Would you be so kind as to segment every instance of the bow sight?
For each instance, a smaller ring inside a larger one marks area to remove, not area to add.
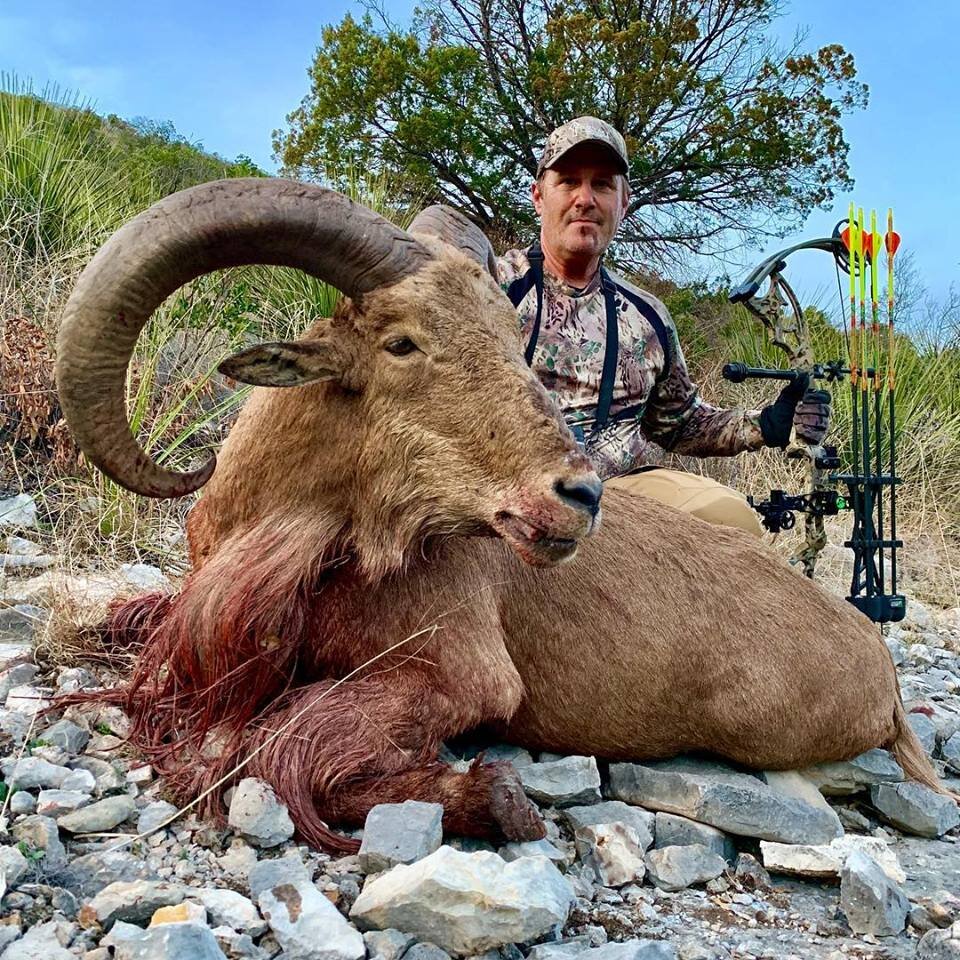
[[[747,497],[748,504],[760,515],[763,526],[770,532],[775,534],[795,527],[797,512],[813,517],[834,516],[848,507],[848,501],[833,489],[818,487],[806,494],[792,495],[781,489],[770,490],[768,500],[757,501],[752,495]],[[748,379],[773,379],[791,382],[814,379],[825,379],[830,383],[850,372],[837,362],[825,365],[815,364],[811,373],[793,369],[758,368],[735,362],[726,364],[722,370],[723,377],[734,383],[741,383]],[[814,460],[814,468],[821,471],[839,469],[840,461],[836,447],[823,445]]]
[[[841,463],[836,447],[807,443],[793,431],[786,453],[789,458],[807,461],[809,490],[795,495],[775,489],[762,501],[747,497],[766,529],[774,533],[794,528],[798,512],[804,515],[805,538],[791,562],[801,564],[807,577],[813,577],[818,556],[826,544],[823,518],[850,508],[854,518],[851,536],[844,544],[853,551],[854,567],[848,600],[876,623],[899,621],[905,616],[905,597],[897,593],[897,549],[903,545],[896,535],[896,485],[895,456],[893,268],[900,237],[893,231],[892,210],[888,215],[888,232],[881,238],[872,213],[870,233],[864,230],[862,208],[855,219],[852,204],[848,220],[839,222],[832,236],[799,243],[766,258],[729,297],[732,303],[741,303],[764,323],[772,343],[787,353],[791,364],[789,369],[757,368],[734,362],[724,366],[723,377],[737,384],[753,378],[834,383],[849,379],[851,392],[852,452],[850,470],[838,474]],[[850,277],[850,329],[844,329],[850,362],[815,363],[806,320],[795,293],[782,275],[788,256],[803,249],[818,249],[832,254],[838,269]],[[887,310],[886,377],[880,375],[883,350],[879,319],[877,259],[882,246],[887,252]],[[868,330],[866,315],[866,280],[868,269],[871,277],[871,323]],[[883,464],[882,439],[888,443],[888,462]],[[840,482],[846,486],[845,496],[836,489]],[[764,280],[769,283],[766,293],[759,295]],[[857,289],[859,285],[859,320],[857,324]]]

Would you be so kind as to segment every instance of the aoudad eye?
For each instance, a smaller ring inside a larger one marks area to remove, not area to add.
[[[396,356],[406,356],[418,348],[411,339],[404,337],[388,342],[385,347],[387,351]]]

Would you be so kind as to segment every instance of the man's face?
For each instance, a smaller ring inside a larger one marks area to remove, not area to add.
[[[595,143],[584,143],[570,150],[533,185],[532,194],[535,208],[541,219],[544,245],[559,259],[577,260],[602,254],[612,239],[627,209],[628,197],[623,179],[618,172],[618,166],[607,149]]]

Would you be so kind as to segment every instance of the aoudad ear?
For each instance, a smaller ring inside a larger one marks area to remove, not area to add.
[[[327,341],[320,340],[314,341],[303,341],[262,343],[234,354],[219,364],[218,369],[222,374],[239,381],[257,386],[289,387],[338,378],[342,372],[342,362],[337,350]]]

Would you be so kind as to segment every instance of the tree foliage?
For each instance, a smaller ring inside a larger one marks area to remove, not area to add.
[[[623,237],[653,245],[654,251],[710,249],[729,229],[786,233],[814,207],[828,203],[835,189],[851,187],[841,120],[845,112],[866,105],[867,88],[857,80],[854,59],[838,44],[807,52],[799,40],[785,50],[769,41],[770,24],[777,14],[777,0],[438,0],[428,0],[407,30],[368,16],[327,27],[310,69],[310,90],[275,138],[275,152],[289,173],[316,179],[348,160],[403,176],[413,189],[459,207],[483,225],[508,229],[530,223],[529,186],[547,132],[574,115],[591,114],[605,118],[624,134],[630,149],[633,197]]]

